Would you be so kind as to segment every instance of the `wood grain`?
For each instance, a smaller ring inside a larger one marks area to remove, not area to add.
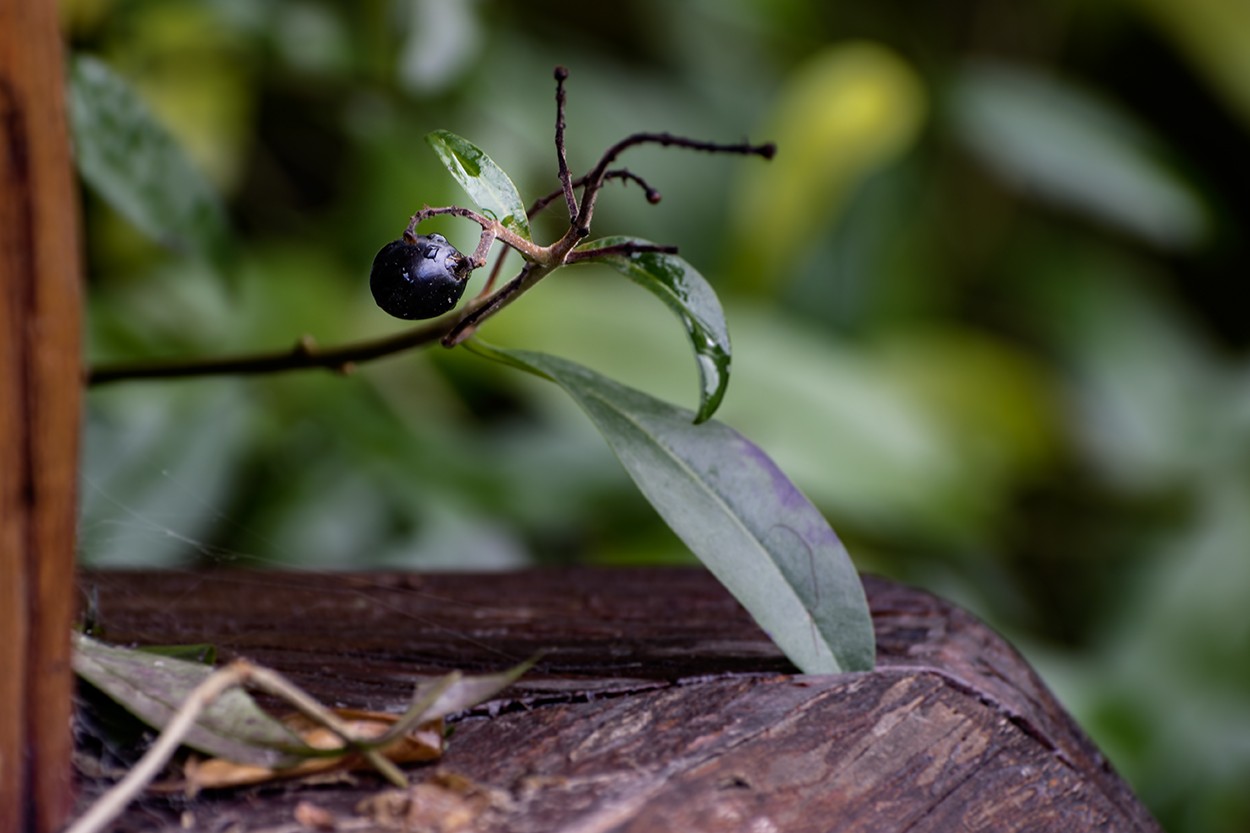
[[[85,577],[85,588],[97,598],[103,636],[121,642],[214,642],[227,656],[244,655],[288,673],[326,702],[398,710],[417,679],[452,668],[497,669],[542,650],[541,664],[502,698],[458,720],[447,757],[438,765],[410,771],[418,786],[405,794],[387,793],[371,775],[353,785],[203,795],[179,809],[200,824],[233,824],[256,831],[290,823],[300,802],[311,802],[341,821],[360,818],[430,830],[537,831],[936,831],[1159,831],[1155,822],[1019,655],[978,619],[928,594],[874,578],[865,580],[878,638],[878,668],[870,674],[798,676],[734,600],[702,570],[572,570],[480,575],[343,575],[102,573]],[[136,830],[174,824],[169,807],[156,797],[127,817]]]
[[[73,612],[75,493],[81,381],[80,354],[80,288],[77,207],[66,122],[62,54],[56,5],[38,0],[7,0],[0,4],[0,833],[57,830],[70,806],[70,724],[72,683],[68,638]]]

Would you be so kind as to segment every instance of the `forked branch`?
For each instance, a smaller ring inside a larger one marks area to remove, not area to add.
[[[424,207],[412,216],[402,236],[409,244],[417,241],[416,226],[433,216],[456,216],[472,221],[482,229],[479,243],[470,257],[473,269],[484,267],[495,240],[520,253],[525,262],[519,274],[496,291],[494,286],[506,252],[501,253],[482,292],[458,311],[392,336],[322,350],[307,336],[291,349],[232,357],[94,366],[85,381],[92,385],[135,379],[175,378],[230,374],[258,374],[319,367],[347,373],[361,363],[439,341],[448,348],[464,341],[484,322],[562,265],[613,255],[627,255],[650,251],[674,253],[675,247],[623,244],[579,253],[575,246],[588,235],[598,196],[607,181],[618,179],[639,184],[651,204],[660,202],[660,192],[638,175],[626,169],[610,167],[629,148],[649,143],[706,152],[759,156],[770,160],[776,151],[775,144],[719,143],[696,140],[667,133],[638,132],[610,146],[592,170],[574,181],[569,172],[565,142],[566,68],[555,68],[557,116],[555,128],[559,189],[533,202],[527,213],[530,218],[563,195],[570,215],[570,228],[560,239],[548,246],[540,246],[483,214],[460,206]],[[580,203],[575,194],[576,188],[582,188]]]

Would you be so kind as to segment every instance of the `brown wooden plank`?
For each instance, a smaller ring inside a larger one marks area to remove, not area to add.
[[[1158,831],[1152,819],[1015,651],[974,617],[927,594],[876,579],[866,580],[880,647],[876,672],[822,677],[793,675],[784,659],[725,591],[702,570],[569,570],[479,575],[93,574],[84,583],[97,596],[104,635],[115,642],[207,642],[283,670],[327,702],[396,710],[403,705],[416,678],[451,668],[497,669],[542,649],[548,651],[538,667],[502,699],[459,720],[448,755],[439,766],[411,770],[420,787],[399,801],[369,775],[354,786],[246,791],[200,797],[182,809],[200,824],[237,824],[248,830],[289,823],[300,801],[314,802],[339,818],[355,818],[358,802],[370,800],[417,827],[497,831],[906,830]],[[140,830],[174,822],[159,798],[127,817]]]
[[[892,831],[1013,830],[1052,831],[1141,829],[1084,776],[977,699],[952,695],[944,676],[932,672],[888,671],[877,674],[803,681],[776,678],[748,683],[719,680],[606,702],[592,715],[587,708],[536,733],[527,715],[510,715],[492,723],[481,721],[460,731],[460,748],[446,763],[484,783],[506,785],[516,803],[483,818],[484,829],[668,831],[715,830],[791,830]],[[491,753],[508,723],[515,725],[511,748],[526,750],[513,758]]]
[[[19,106],[5,67],[0,70],[0,130],[4,131],[0,141],[0,833],[18,833],[24,824],[26,718],[25,670],[29,653],[27,530],[26,484],[28,467],[25,374],[26,360],[22,318],[27,305],[29,262],[23,242],[29,224],[22,208],[29,186],[26,179]],[[8,42],[7,10],[0,12],[3,42]],[[0,46],[0,55],[9,52],[8,46]]]
[[[78,218],[66,122],[62,54],[56,5],[38,0],[8,0],[0,5],[0,487],[0,678],[0,833],[23,830],[50,831],[59,827],[70,804],[70,724],[72,683],[68,635],[73,609],[75,494],[81,380]]]

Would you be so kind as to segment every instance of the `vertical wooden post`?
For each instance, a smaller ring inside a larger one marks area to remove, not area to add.
[[[50,833],[65,821],[71,802],[70,733],[73,676],[70,664],[69,630],[74,610],[74,554],[75,496],[81,392],[80,343],[80,268],[77,206],[66,123],[63,60],[56,4],[42,0],[0,0],[0,833]]]

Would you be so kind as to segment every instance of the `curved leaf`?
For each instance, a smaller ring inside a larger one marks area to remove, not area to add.
[[[955,134],[992,170],[1027,194],[1082,213],[1166,247],[1185,250],[1201,242],[1210,233],[1210,217],[1195,189],[1168,164],[1160,142],[1140,123],[1079,87],[1024,68],[979,61],[956,74],[949,99]]]
[[[694,421],[700,423],[710,418],[720,405],[728,385],[731,357],[729,335],[722,307],[714,290],[705,278],[688,263],[676,255],[657,252],[645,252],[628,255],[608,254],[584,262],[600,262],[612,267],[657,296],[677,314],[688,332],[696,357],[700,379],[700,405]],[[650,245],[649,241],[614,235],[577,246],[577,252],[587,252],[629,244]]]
[[[445,130],[436,130],[426,136],[426,140],[436,152],[447,169],[479,207],[492,213],[503,225],[525,238],[530,239],[530,231],[525,207],[515,186],[505,172],[479,148],[464,138]]]
[[[213,673],[213,666],[105,644],[76,633],[73,660],[75,672],[146,724],[162,730],[175,715],[191,692]],[[207,755],[228,758],[236,762],[275,767],[290,766],[301,757],[318,754],[278,721],[262,710],[248,693],[240,689],[230,689],[212,703],[183,740],[183,744]]]
[[[795,665],[808,674],[871,670],[874,659],[874,636],[862,584],[841,542],[818,511],[760,448],[726,425],[714,421],[691,425],[691,413],[605,378],[573,362],[537,353],[501,350],[474,340],[467,345],[477,353],[555,381],[576,400],[598,427],[638,487],[672,529],[734,595]]]
[[[224,270],[229,238],[225,211],[217,192],[187,158],[178,143],[154,117],[130,84],[97,59],[82,55],[74,59],[69,74],[69,109],[77,166],[82,178],[101,198],[153,240],[176,251],[189,251],[208,259],[220,270]]]

